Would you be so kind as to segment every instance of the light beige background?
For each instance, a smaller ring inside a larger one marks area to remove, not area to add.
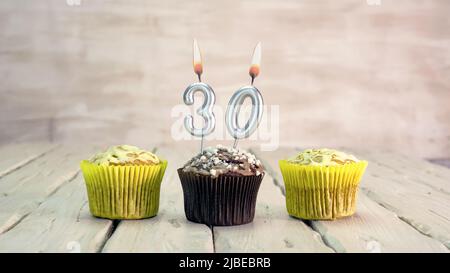
[[[268,104],[280,105],[280,144],[293,144],[306,147],[311,146],[345,147],[390,150],[421,157],[450,157],[450,1],[382,0],[380,5],[368,5],[366,0],[230,1],[102,1],[82,0],[79,6],[67,5],[78,0],[33,1],[3,0],[0,4],[0,144],[37,140],[64,142],[76,141],[146,145],[150,143],[171,143],[170,127],[174,120],[170,115],[171,107],[182,102],[181,95],[187,85],[195,80],[191,65],[191,45],[193,36],[199,39],[205,61],[204,80],[213,86],[218,96],[217,104],[225,106],[232,93],[250,80],[247,73],[251,51],[258,40],[263,42],[262,72],[256,83]]]

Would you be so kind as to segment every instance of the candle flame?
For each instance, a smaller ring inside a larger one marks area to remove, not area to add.
[[[194,71],[199,77],[199,79],[203,71],[203,67],[201,53],[196,39],[194,39],[193,42],[193,67]]]
[[[252,56],[251,65],[249,71],[249,73],[252,78],[252,80],[258,76],[260,72],[261,56],[261,42],[258,42],[258,43],[255,48]]]

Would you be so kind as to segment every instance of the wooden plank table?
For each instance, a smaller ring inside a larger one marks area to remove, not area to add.
[[[258,195],[256,215],[253,223],[232,227],[212,227],[187,221],[184,215],[182,189],[175,169],[183,165],[195,152],[194,147],[155,146],[153,150],[160,156],[168,160],[169,164],[162,184],[160,211],[156,217],[143,220],[109,220],[92,217],[89,212],[85,185],[79,169],[79,161],[99,151],[98,147],[69,146],[44,143],[28,143],[0,147],[0,244],[0,252],[450,252],[450,169],[421,160],[390,153],[370,153],[354,152],[356,156],[369,160],[369,166],[362,180],[357,212],[354,216],[335,221],[303,221],[288,216],[285,207],[283,180],[278,168],[278,160],[293,155],[299,150],[295,147],[283,147],[273,152],[261,152],[256,149],[251,149],[263,162],[267,171]]]

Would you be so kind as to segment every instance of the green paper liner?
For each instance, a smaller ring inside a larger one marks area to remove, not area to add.
[[[351,163],[339,166],[312,166],[290,163],[285,160],[280,160],[279,164],[282,174],[285,186],[286,194],[286,205],[288,213],[292,216],[303,219],[316,220],[330,220],[352,215],[356,210],[356,205],[359,183],[368,164],[368,161],[360,161],[356,163]]]
[[[113,166],[101,166],[85,160],[80,164],[86,185],[90,211],[94,216],[111,219],[141,219],[155,216],[158,212],[159,208],[160,187],[167,165],[167,161],[162,161],[157,165],[135,165]]]
[[[178,174],[182,185],[184,197],[184,206],[186,218],[190,221],[204,224],[212,226],[225,226],[240,225],[252,222],[255,214],[255,209],[258,191],[262,180],[264,176],[264,173],[258,176],[238,176],[222,175],[216,178],[210,176],[200,175],[184,171],[180,167]]]

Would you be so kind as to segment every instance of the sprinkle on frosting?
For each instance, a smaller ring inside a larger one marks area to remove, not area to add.
[[[134,146],[128,145],[111,146],[107,151],[94,155],[89,161],[95,164],[108,166],[109,165],[125,165],[129,164],[134,165],[148,165],[146,164],[155,165],[160,163],[159,158],[154,154],[150,152],[146,151]]]
[[[205,148],[203,152],[197,155],[187,162],[183,168],[183,172],[191,172],[203,175],[208,175],[213,177],[217,177],[224,174],[238,176],[244,176],[261,175],[263,172],[263,167],[260,161],[252,154],[248,152],[219,145],[216,147],[211,147]]]
[[[318,166],[330,166],[345,165],[343,164],[358,162],[358,159],[352,155],[346,153],[331,149],[308,149],[303,151],[296,156],[292,158],[288,159],[288,162],[296,164]]]

